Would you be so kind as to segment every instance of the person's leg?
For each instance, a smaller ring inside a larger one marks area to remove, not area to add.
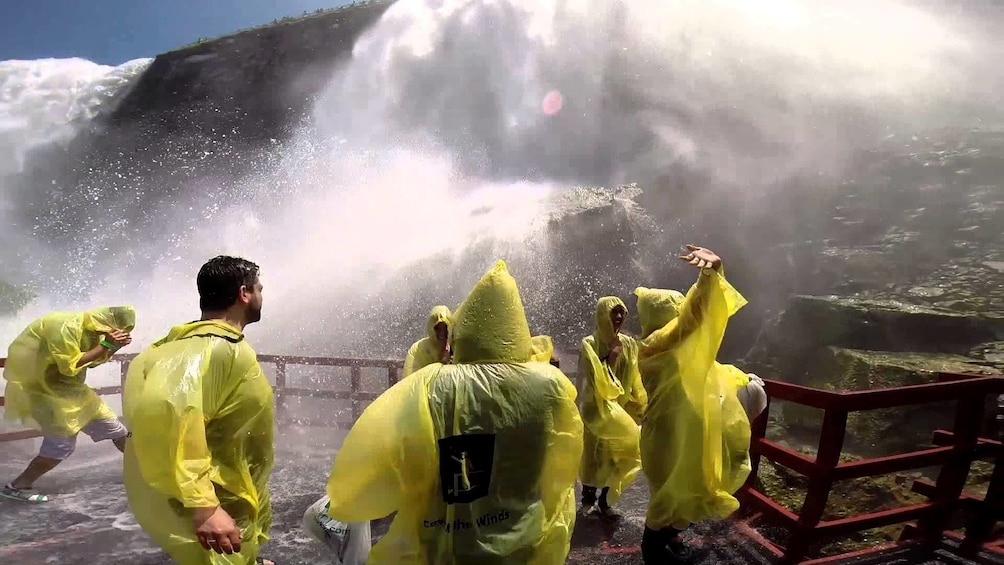
[[[582,487],[581,505],[584,509],[593,507],[597,501],[597,488],[592,486],[584,485]]]
[[[23,473],[5,486],[0,493],[6,497],[32,502],[48,502],[48,497],[27,492],[32,489],[36,481],[54,468],[73,453],[76,443],[76,438],[44,437],[38,455],[29,464]]]
[[[124,425],[117,419],[111,419],[107,420],[95,420],[91,422],[81,430],[86,434],[95,442],[111,440],[115,446],[119,451],[124,453],[125,449],[126,441],[130,434]]]
[[[12,488],[20,490],[27,490],[33,488],[35,482],[44,475],[56,467],[63,459],[55,459],[39,455],[32,459],[26,469],[16,478],[9,484]]]
[[[644,563],[648,565],[661,565],[665,563],[685,563],[693,557],[693,552],[683,541],[681,537],[682,530],[671,528],[657,530],[649,528],[647,524],[644,530],[641,549]]]
[[[607,499],[609,491],[609,487],[604,487],[601,492],[598,502],[598,505],[600,512],[605,518],[614,519],[620,518],[621,516],[617,511],[612,508]]]

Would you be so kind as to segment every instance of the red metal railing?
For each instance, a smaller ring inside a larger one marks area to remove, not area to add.
[[[768,398],[821,409],[824,415],[816,458],[800,454],[765,438],[770,406],[753,424],[751,455],[753,469],[750,480],[739,494],[748,510],[787,528],[791,536],[785,549],[757,536],[768,551],[788,562],[831,563],[848,555],[802,561],[813,548],[825,541],[868,529],[917,520],[917,525],[907,528],[904,543],[939,541],[955,509],[969,510],[972,518],[961,541],[963,551],[974,552],[980,549],[1004,552],[1004,542],[989,541],[991,530],[1004,512],[1004,466],[999,464],[1004,453],[1001,443],[979,437],[986,397],[1004,393],[1004,378],[941,374],[937,383],[880,390],[847,392],[824,391],[766,379]],[[376,399],[382,391],[361,391],[363,368],[386,369],[388,388],[398,381],[402,362],[395,360],[358,359],[260,355],[259,362],[274,366],[277,421],[281,424],[290,422],[287,405],[291,398],[313,398],[352,401],[352,421],[335,422],[339,428],[349,428],[367,403]],[[933,448],[895,456],[840,463],[848,413],[958,400],[953,432],[936,430]],[[834,481],[881,475],[937,465],[942,465],[936,484],[917,481],[912,490],[931,499],[927,503],[830,521],[821,520]],[[808,490],[800,513],[794,514],[754,487],[761,456],[809,478]],[[349,367],[349,390],[327,390],[289,386],[288,370],[290,366]],[[962,494],[973,459],[991,457],[997,462],[985,500]],[[32,429],[0,434],[0,443],[40,436]],[[134,355],[117,355],[123,382]],[[95,389],[101,395],[121,394],[121,386]],[[565,373],[581,387],[576,374]],[[331,426],[329,418],[321,424]]]
[[[776,381],[765,381],[770,400],[788,402],[821,409],[824,413],[817,454],[814,459],[765,438],[770,407],[754,423],[751,450],[753,473],[740,494],[746,508],[790,531],[787,546],[783,548],[760,539],[770,552],[787,562],[832,563],[848,557],[844,555],[803,561],[821,543],[868,529],[917,521],[909,531],[917,535],[911,539],[903,538],[902,543],[925,543],[932,547],[939,542],[955,511],[966,503],[976,510],[963,542],[964,549],[971,552],[983,547],[993,549],[993,543],[986,544],[1001,510],[1004,479],[1001,465],[996,466],[990,490],[985,501],[964,498],[963,491],[973,459],[993,456],[1000,463],[1000,443],[979,437],[987,395],[1004,394],[1004,378],[949,374],[941,374],[937,383],[878,390],[843,392],[824,391]],[[840,463],[845,436],[848,413],[957,400],[954,431],[936,431],[934,448],[886,457]],[[926,503],[833,520],[821,520],[834,481],[882,475],[937,465],[941,466],[936,484],[917,483],[913,490],[931,499]],[[808,478],[808,488],[800,513],[794,514],[754,487],[761,456]]]

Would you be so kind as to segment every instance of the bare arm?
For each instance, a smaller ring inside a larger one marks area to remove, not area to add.
[[[665,326],[654,332],[644,340],[645,346],[640,354],[646,358],[670,350],[698,329],[706,311],[708,304],[722,271],[722,259],[710,250],[696,246],[687,245],[688,253],[680,256],[681,260],[686,261],[702,270],[696,285],[688,293],[680,309],[679,315]]]

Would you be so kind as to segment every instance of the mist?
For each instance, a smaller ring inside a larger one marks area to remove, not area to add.
[[[3,63],[0,67],[0,183],[4,277],[32,288],[38,297],[16,316],[0,322],[0,336],[10,341],[29,320],[51,309],[81,309],[103,304],[131,303],[139,309],[136,345],[144,345],[197,314],[194,276],[203,261],[219,253],[240,254],[262,265],[265,296],[264,320],[248,332],[259,352],[396,356],[423,333],[422,311],[441,303],[453,307],[497,257],[508,260],[522,289],[534,330],[553,330],[548,321],[559,307],[582,322],[560,330],[579,336],[590,333],[595,297],[613,293],[625,295],[636,285],[689,285],[694,273],[671,262],[675,249],[692,237],[738,241],[732,248],[744,256],[798,235],[799,216],[777,217],[792,228],[762,235],[721,216],[720,210],[769,212],[781,197],[794,216],[824,207],[825,194],[855,167],[855,155],[864,148],[909,144],[912,137],[943,128],[998,128],[1004,125],[996,95],[1003,83],[992,21],[1000,10],[967,11],[934,3],[765,1],[749,2],[399,0],[355,45],[350,58],[324,77],[327,84],[308,121],[291,136],[255,153],[253,169],[235,180],[198,175],[188,132],[164,132],[178,139],[177,167],[138,167],[136,155],[122,155],[123,170],[100,171],[82,185],[62,189],[88,202],[85,213],[74,212],[44,186],[24,186],[22,172],[44,165],[29,156],[42,145],[65,142],[118,99],[148,62],[134,62],[114,70],[79,61]],[[591,206],[585,186],[616,186],[637,181],[642,209],[622,200],[618,205],[642,245],[584,239],[576,245],[625,255],[629,270],[612,264],[603,273],[578,268],[553,239],[554,223]],[[736,275],[740,281],[761,281],[774,266],[758,266],[745,256]],[[216,152],[239,151],[222,131],[207,137]],[[179,191],[160,190],[176,173],[189,175]]]

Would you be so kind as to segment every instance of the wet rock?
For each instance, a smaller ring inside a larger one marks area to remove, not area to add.
[[[1004,334],[1004,316],[996,312],[987,312],[978,298],[959,299],[960,304],[971,306],[964,308],[916,304],[894,299],[824,296],[799,296],[792,299],[787,310],[763,330],[757,344],[747,357],[747,363],[775,378],[804,385],[808,380],[819,383],[821,379],[806,376],[816,371],[813,358],[822,348],[833,347],[874,351],[937,353],[968,355],[974,344],[993,341]],[[947,290],[942,296],[951,296],[951,291]]]
[[[970,356],[976,359],[979,359],[982,364],[986,364],[1004,370],[1004,341],[999,341],[977,345],[970,351]]]
[[[829,520],[844,518],[926,502],[924,498],[911,491],[913,481],[924,476],[919,473],[898,473],[893,475],[836,482],[832,490],[822,519]],[[808,486],[808,479],[768,461],[761,461],[757,488],[794,513],[800,512]],[[859,532],[837,542],[829,544],[821,548],[822,555],[835,555],[897,540],[904,526],[897,525]],[[842,462],[858,460],[855,456],[841,457]]]
[[[15,314],[28,304],[33,297],[33,293],[23,287],[10,284],[4,281],[0,280],[0,315],[11,315]]]
[[[977,359],[951,354],[904,352],[882,352],[825,347],[816,354],[799,380],[800,384],[820,389],[837,391],[872,390],[937,382],[937,373],[942,372],[981,375],[1001,375],[1001,370]],[[910,451],[931,443],[933,430],[951,428],[955,410],[954,402],[891,409],[853,412],[848,415],[845,444],[851,452],[885,455]],[[798,428],[816,430],[821,426],[822,414],[819,410],[786,403],[782,409],[785,425],[790,429]]]

